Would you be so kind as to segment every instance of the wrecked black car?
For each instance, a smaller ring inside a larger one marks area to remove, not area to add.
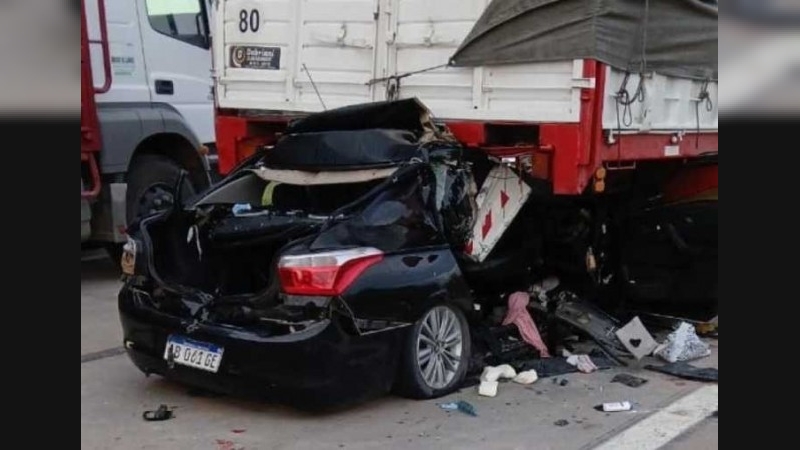
[[[680,293],[685,300],[716,294],[713,265],[716,243],[704,238],[715,234],[715,210],[703,207],[695,214],[692,204],[645,210],[614,233],[633,235],[627,248],[592,247],[604,241],[605,223],[593,218],[591,198],[565,202],[548,195],[520,164],[459,144],[444,127],[434,123],[428,110],[415,99],[352,106],[315,114],[292,122],[275,145],[263,148],[208,191],[182,202],[181,179],[173,186],[152,185],[143,201],[149,214],[135,219],[121,260],[126,281],[118,296],[125,348],[137,368],[210,390],[258,395],[303,406],[344,405],[391,390],[412,398],[435,398],[460,388],[468,371],[482,365],[545,356],[575,329],[596,342],[609,361],[621,362],[630,355],[613,334],[623,323],[582,298],[645,297],[630,286],[657,286],[648,302],[674,296],[673,286],[691,286]],[[520,314],[536,313],[547,341],[514,328],[527,319],[511,310],[514,302]],[[682,272],[704,279],[703,283],[684,284]],[[570,290],[559,288],[548,276],[561,276]],[[699,235],[695,228],[705,222],[711,223]],[[652,230],[672,230],[676,233],[653,235]]]
[[[479,267],[514,215],[472,238],[477,213],[475,180],[460,146],[432,123],[427,109],[413,99],[341,108],[294,121],[278,144],[252,157],[214,187],[183,205],[175,201],[181,194],[157,187],[150,192],[154,213],[138,219],[130,229],[122,261],[127,280],[118,297],[126,351],[140,370],[215,390],[255,392],[296,402],[331,403],[354,400],[391,389],[413,398],[437,397],[457,388],[467,370],[472,346],[466,315],[474,308],[467,277],[481,278]],[[485,161],[486,174],[516,186],[513,201],[503,200],[503,208],[518,209],[530,189],[506,167]],[[482,195],[487,209],[494,194],[490,189]],[[490,270],[510,270],[486,263]]]

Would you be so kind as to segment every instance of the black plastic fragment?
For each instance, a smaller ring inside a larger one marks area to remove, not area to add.
[[[621,373],[616,375],[612,378],[611,382],[617,382],[633,388],[636,388],[648,382],[648,380],[646,379],[629,374]]]
[[[144,411],[142,416],[145,421],[162,421],[170,419],[174,417],[173,411],[169,409],[168,405],[162,404],[156,410],[152,410]]]
[[[650,365],[645,366],[646,369],[671,375],[686,379],[700,381],[718,382],[718,369],[714,368],[699,368],[685,362],[676,362],[660,366]]]

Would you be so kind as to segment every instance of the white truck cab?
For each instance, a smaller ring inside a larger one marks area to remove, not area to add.
[[[210,0],[85,0],[89,40],[100,36],[97,6],[99,1],[104,1],[112,71],[110,90],[95,97],[100,109],[105,105],[136,104],[157,104],[171,107],[180,113],[190,129],[202,143],[214,142],[213,103],[209,26],[207,20]],[[105,84],[101,46],[91,46],[92,71],[95,87]]]
[[[87,36],[91,66],[91,78],[95,91],[94,100],[100,138],[100,149],[96,153],[96,164],[101,175],[102,188],[97,196],[87,200],[91,205],[91,234],[81,239],[110,243],[125,242],[125,227],[136,213],[140,196],[155,183],[174,184],[181,169],[188,171],[192,189],[197,190],[208,185],[208,150],[215,147],[210,25],[209,16],[212,0],[82,0]]]

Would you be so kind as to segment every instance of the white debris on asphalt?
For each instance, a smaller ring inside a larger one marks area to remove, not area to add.
[[[488,381],[492,382],[501,379],[513,379],[517,374],[514,368],[508,364],[504,364],[499,366],[486,366],[483,371],[481,377],[480,376],[481,381]]]
[[[497,393],[499,382],[495,381],[482,381],[479,386],[478,390],[478,394],[482,396],[495,397]]]
[[[655,355],[671,363],[679,361],[687,361],[704,357],[710,355],[711,351],[709,345],[702,341],[697,335],[694,326],[686,322],[681,322],[676,330],[668,335],[665,342],[658,346],[654,352]]]
[[[578,370],[584,373],[590,373],[598,369],[589,356],[585,354],[573,354],[567,357],[566,362],[578,368]]]
[[[531,370],[523,371],[517,374],[513,379],[514,382],[525,385],[531,384],[538,380],[538,375],[536,371],[532,369]]]
[[[513,379],[518,375],[512,366],[506,364],[498,366],[486,366],[483,371],[480,378],[481,382],[478,389],[479,395],[493,397],[497,395],[498,383],[498,379]]]

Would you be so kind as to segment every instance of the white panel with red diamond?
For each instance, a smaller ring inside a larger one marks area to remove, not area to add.
[[[490,171],[479,192],[476,199],[479,208],[476,221],[473,226],[472,235],[465,247],[465,252],[469,257],[478,262],[484,261],[501,237],[530,195],[531,189],[518,175],[505,165],[497,165]]]

